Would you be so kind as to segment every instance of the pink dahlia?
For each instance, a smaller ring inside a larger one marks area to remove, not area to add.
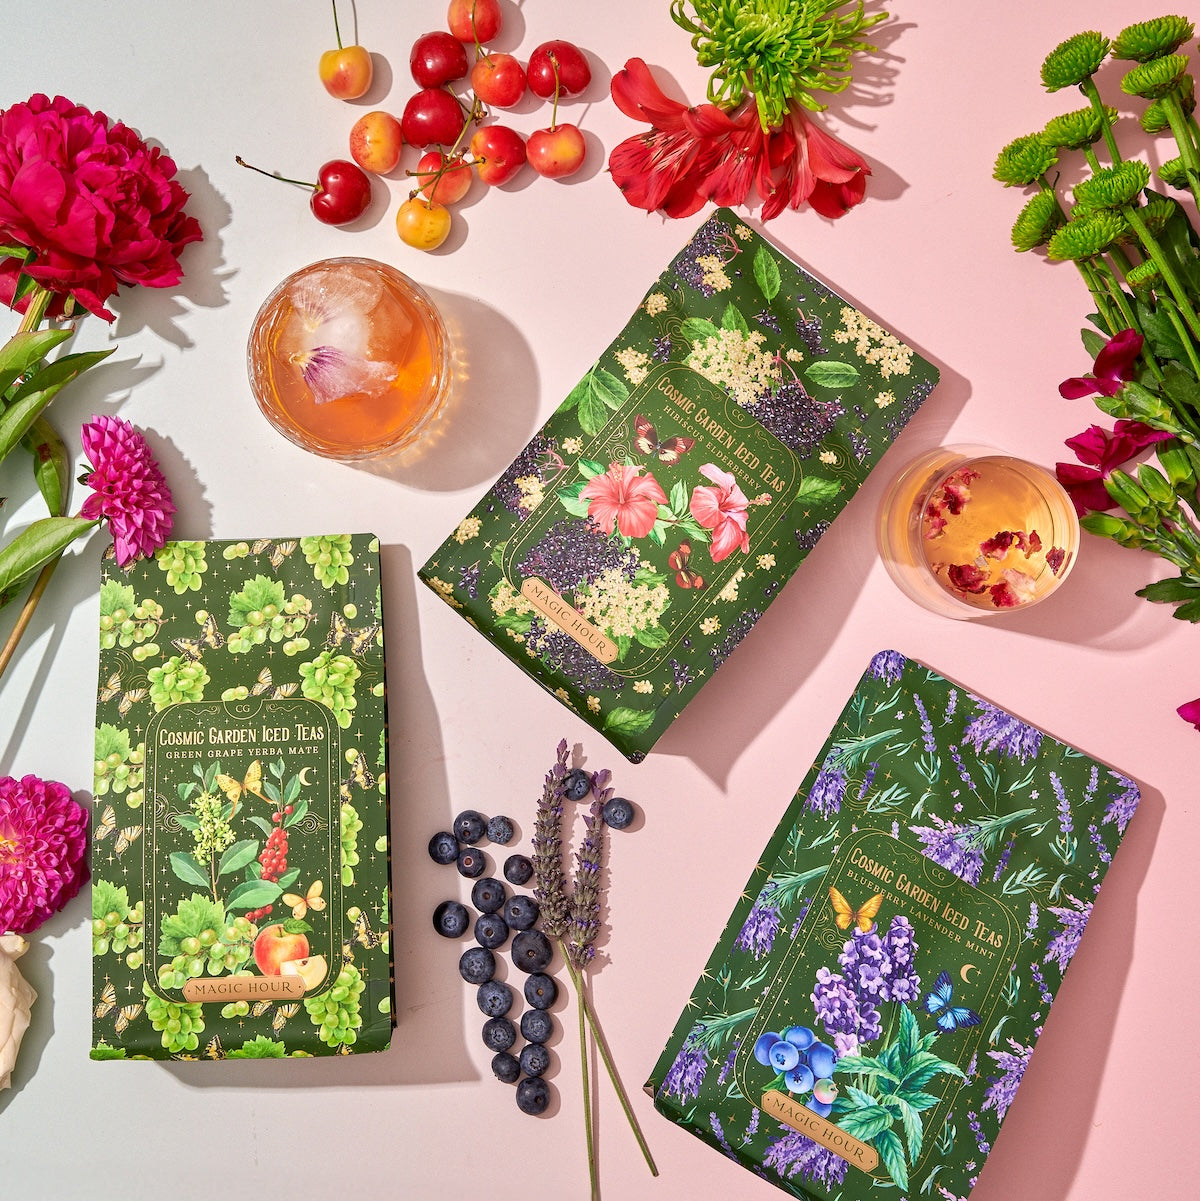
[[[607,472],[592,477],[581,491],[580,497],[588,502],[588,516],[608,535],[615,529],[624,537],[637,538],[648,536],[658,517],[658,506],[667,502],[666,495],[653,474],[641,475],[643,467],[613,462]]]
[[[750,549],[747,529],[749,500],[741,489],[733,475],[711,464],[706,464],[700,468],[700,474],[713,482],[713,486],[696,486],[693,490],[689,506],[690,512],[701,527],[712,531],[710,553],[713,563],[722,561],[738,548],[745,554]]]
[[[30,933],[77,894],[87,875],[87,814],[63,784],[28,775],[23,778],[0,777],[0,933]]]
[[[81,515],[88,520],[107,519],[113,537],[117,564],[123,567],[137,557],[150,555],[164,544],[170,535],[175,508],[166,482],[143,435],[123,419],[109,416],[97,416],[83,426],[81,434],[83,449],[93,469],[82,481],[93,490],[81,508]]]

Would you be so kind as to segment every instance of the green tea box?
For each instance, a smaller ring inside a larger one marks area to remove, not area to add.
[[[915,351],[815,279],[727,209],[712,214],[654,283],[624,328],[538,433],[420,570],[421,578],[500,649],[637,763],[676,716],[744,638],[936,383],[938,371]]]
[[[850,1201],[887,1196],[967,1198],[997,1136],[1092,910],[1097,892],[1140,797],[1134,782],[893,650],[876,654],[762,855],[646,1085],[658,1110],[711,1146],[797,1198]]]
[[[386,700],[378,538],[368,533],[255,541],[177,541],[122,571],[109,554],[102,565],[92,847],[93,1058],[212,1059],[304,1057],[381,1050],[389,1045],[394,1018],[390,938]]]

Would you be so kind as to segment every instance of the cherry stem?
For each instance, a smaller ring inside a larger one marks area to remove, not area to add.
[[[274,180],[308,188],[315,191],[320,185],[312,182],[293,179],[281,176],[277,173],[269,172],[246,162],[239,156],[235,156],[235,160],[238,165],[254,171]]]
[[[551,61],[553,68],[555,81],[552,108],[552,113],[550,129],[553,131],[557,128],[557,108],[560,92],[560,80],[557,60],[552,57]]]
[[[339,50],[343,49],[336,9],[336,0],[331,0],[333,12],[333,17],[335,28],[335,34],[337,42],[337,46]]]

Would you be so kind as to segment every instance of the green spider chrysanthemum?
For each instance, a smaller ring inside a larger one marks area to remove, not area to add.
[[[1144,63],[1173,53],[1194,35],[1194,24],[1182,16],[1167,15],[1128,26],[1118,34],[1113,43],[1111,53],[1114,58]]]
[[[1053,233],[1063,223],[1063,217],[1055,194],[1051,191],[1039,191],[1023,208],[1014,223],[1011,233],[1012,245],[1019,251],[1028,251],[1046,244]]]
[[[1092,107],[1083,108],[1059,115],[1048,121],[1041,135],[1043,141],[1050,145],[1065,149],[1080,150],[1097,142],[1102,137],[1105,119],[1111,127],[1117,116],[1115,108],[1104,106],[1104,115]]]
[[[792,100],[815,112],[827,106],[813,96],[814,92],[840,93],[850,83],[852,54],[876,50],[862,39],[865,31],[888,17],[887,13],[864,14],[862,0],[847,6],[847,0],[671,0],[671,18],[690,35],[700,65],[711,69],[707,99],[724,108],[734,108],[750,95],[754,97],[764,130],[779,125]]]
[[[1186,168],[1180,155],[1162,163],[1158,168],[1157,172],[1159,179],[1170,187],[1182,190],[1187,189],[1189,185]]]
[[[1057,155],[1055,147],[1046,143],[1040,134],[1030,134],[1018,138],[1011,142],[1000,151],[994,164],[993,177],[1006,186],[1026,186],[1039,178],[1057,162]]]
[[[1161,272],[1153,260],[1147,260],[1128,270],[1125,277],[1127,284],[1136,292],[1144,292],[1149,291],[1160,285],[1162,281]]]
[[[1188,59],[1184,55],[1172,54],[1143,64],[1130,70],[1121,80],[1121,88],[1126,94],[1139,96],[1153,100],[1169,95],[1176,90],[1187,71]]]
[[[1125,232],[1126,224],[1118,214],[1107,211],[1101,211],[1063,225],[1051,237],[1047,249],[1050,259],[1077,261],[1095,258],[1117,242]]]
[[[1110,46],[1109,40],[1097,31],[1084,31],[1060,43],[1046,58],[1041,66],[1041,79],[1048,91],[1055,91],[1079,84],[1094,74],[1107,56]]]
[[[1178,210],[1177,202],[1168,197],[1151,195],[1145,205],[1138,210],[1139,215],[1143,223],[1155,237],[1162,233],[1168,223],[1175,215]]]
[[[1114,209],[1132,203],[1149,181],[1150,175],[1148,166],[1137,160],[1127,160],[1121,163],[1105,168],[1075,186],[1073,190],[1074,198],[1078,204],[1094,210]]]

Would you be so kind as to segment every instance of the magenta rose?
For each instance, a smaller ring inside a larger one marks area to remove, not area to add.
[[[184,245],[203,238],[198,222],[183,210],[189,195],[175,179],[176,165],[168,156],[144,143],[132,129],[65,99],[39,94],[0,112],[0,244],[19,244],[34,252],[26,262],[12,257],[0,261],[0,301],[10,305],[21,271],[50,292],[73,296],[83,307],[111,322],[115,316],[103,306],[122,284],[171,287],[183,277],[178,257]]]

